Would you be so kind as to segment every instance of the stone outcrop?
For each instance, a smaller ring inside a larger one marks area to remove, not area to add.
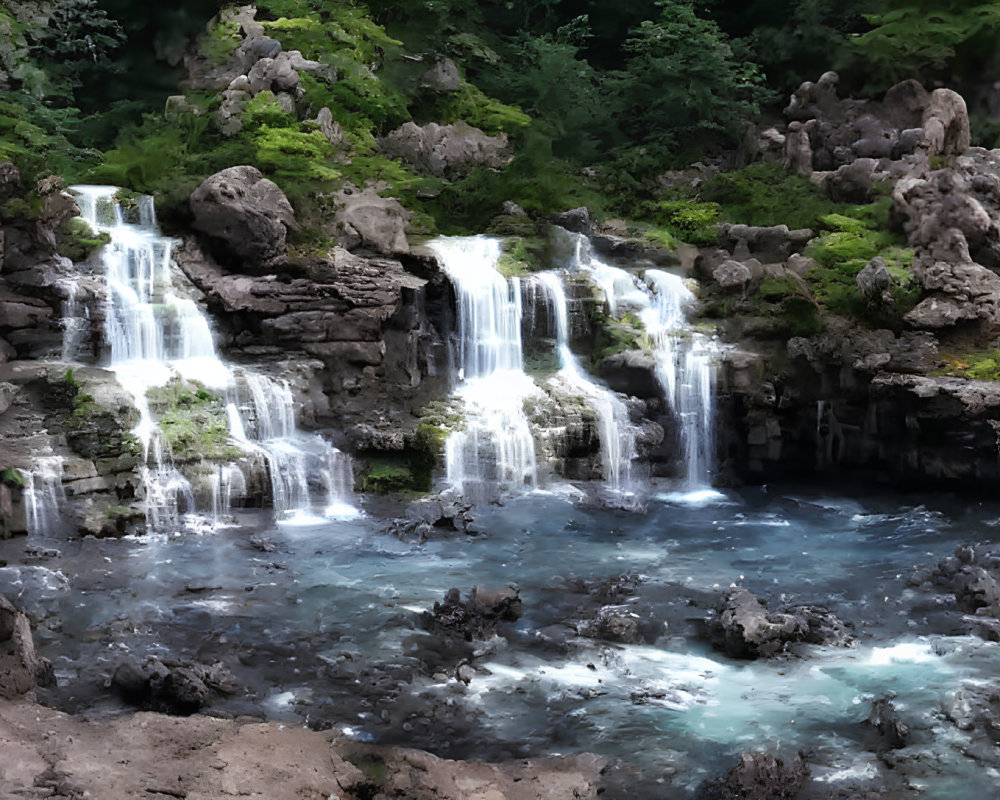
[[[452,124],[442,125],[432,122],[419,126],[409,121],[379,140],[379,148],[388,155],[400,158],[419,169],[438,177],[456,177],[466,174],[473,168],[483,166],[499,170],[513,158],[507,135],[503,133],[491,136],[461,120]]]
[[[332,196],[336,207],[333,230],[343,247],[349,250],[363,248],[382,254],[404,254],[410,252],[405,233],[412,215],[395,199],[380,196],[378,187],[370,185],[361,190],[349,183]]]
[[[141,663],[128,659],[117,666],[110,680],[110,686],[123,700],[131,705],[144,710],[184,716],[192,714],[209,704],[213,693],[232,694],[237,690],[236,680],[230,671],[222,664],[187,664],[165,663],[155,657]]]
[[[788,607],[771,613],[763,603],[744,587],[735,587],[726,593],[715,612],[708,620],[709,633],[713,646],[734,658],[769,658],[784,652],[790,644],[801,643],[842,646],[849,643],[851,638],[844,624],[826,609],[809,606]]]
[[[46,659],[39,657],[35,651],[29,622],[26,616],[15,608],[5,596],[0,595],[0,697],[7,700],[32,693],[37,686],[50,686],[56,684],[52,664]]]
[[[297,226],[292,208],[281,189],[252,166],[239,166],[228,168],[209,177],[192,193],[189,202],[193,218],[193,227],[207,236],[209,245],[219,260],[242,272],[261,273],[284,263],[286,259],[286,233]]]

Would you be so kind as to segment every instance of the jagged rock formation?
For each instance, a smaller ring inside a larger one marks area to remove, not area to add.
[[[492,136],[462,121],[443,126],[433,122],[421,126],[409,121],[379,140],[379,148],[388,155],[398,157],[415,166],[438,177],[446,176],[453,177],[463,175],[476,166],[485,166],[496,169],[503,167],[513,158],[506,133]]]
[[[46,659],[38,656],[35,651],[29,622],[26,616],[15,608],[5,596],[0,595],[0,699],[8,700],[32,693],[37,686],[54,686],[55,680],[52,664]]]

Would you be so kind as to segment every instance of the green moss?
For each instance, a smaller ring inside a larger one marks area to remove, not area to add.
[[[25,480],[23,475],[20,470],[13,468],[5,468],[0,473],[0,482],[1,482],[11,487],[24,489],[25,485]]]
[[[996,381],[1000,380],[1000,349],[995,348],[985,351],[950,356],[945,359],[944,366],[937,371],[938,375],[956,376],[972,380],[983,380]]]
[[[520,276],[545,269],[545,263],[548,259],[548,245],[547,240],[539,238],[526,239],[521,237],[509,237],[501,240],[501,247],[502,251],[497,266],[498,271],[506,277]]]
[[[609,316],[595,304],[590,315],[590,323],[593,334],[593,342],[592,359],[594,364],[598,364],[609,356],[629,350],[642,349],[644,344],[644,326],[638,316],[629,312],[620,321]]]
[[[361,487],[362,491],[379,494],[385,494],[412,489],[414,481],[413,474],[408,466],[394,461],[384,460],[376,460],[368,463],[363,470],[361,478]]]
[[[515,133],[527,127],[532,121],[529,116],[516,107],[508,105],[488,96],[472,84],[463,81],[457,91],[445,92],[426,90],[411,109],[415,118],[421,121],[435,121],[441,124],[449,124],[461,120],[492,135],[503,132]]]
[[[219,21],[208,29],[201,37],[198,42],[198,49],[208,62],[209,67],[217,67],[226,63],[240,45],[242,40],[239,23],[234,19]]]
[[[75,262],[80,262],[87,259],[93,250],[110,241],[110,235],[104,232],[96,234],[82,217],[71,217],[62,222],[55,233],[56,237],[57,250],[59,254]]]
[[[244,452],[233,443],[229,432],[228,417],[222,400],[206,389],[196,384],[175,381],[163,387],[152,387],[147,393],[151,411],[158,415],[160,428],[175,460],[181,462],[189,462],[202,460],[227,461],[240,457]]]

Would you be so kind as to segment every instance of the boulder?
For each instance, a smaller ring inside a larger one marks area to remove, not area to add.
[[[760,600],[744,587],[734,587],[724,595],[714,615],[708,619],[709,634],[714,647],[735,658],[771,657],[783,653],[789,644],[798,643],[845,646],[851,640],[845,625],[826,609],[809,606],[787,607],[777,612],[770,612]]]
[[[507,164],[512,158],[507,135],[503,133],[491,137],[481,130],[460,120],[450,125],[442,125],[432,122],[420,127],[411,121],[406,123],[379,140],[379,148],[388,155],[401,158],[416,167],[439,177],[464,175],[474,167],[483,166],[497,169]]]
[[[940,88],[933,91],[923,112],[922,124],[929,155],[958,155],[964,153],[971,145],[969,117],[965,101],[956,91]]]
[[[167,664],[156,658],[151,658],[141,664],[131,660],[122,662],[115,670],[110,681],[110,686],[126,702],[139,708],[169,714],[185,716],[195,713],[209,703],[213,692],[229,694],[236,690],[236,681],[231,672],[222,664]]]
[[[22,191],[22,185],[19,171],[15,165],[9,161],[4,161],[0,163],[0,200],[6,199],[18,194]]]
[[[447,57],[438,59],[433,67],[422,76],[421,87],[443,92],[453,92],[458,90],[461,85],[461,76],[455,63]]]
[[[207,236],[218,259],[240,272],[259,273],[284,263],[286,256],[285,246],[287,230],[297,228],[292,208],[281,189],[252,166],[235,166],[208,177],[191,195],[189,202],[193,218],[193,227]]]
[[[29,622],[26,616],[15,608],[5,596],[0,595],[0,698],[12,699],[31,692],[38,686],[55,686],[54,672],[51,663],[46,659],[39,657],[35,651]]]
[[[588,207],[579,207],[555,215],[552,219],[553,223],[569,231],[586,235],[592,234],[592,222]]]
[[[728,259],[713,270],[712,276],[723,289],[738,288],[745,288],[752,278],[752,274],[750,268],[741,262],[730,259]]]
[[[349,184],[334,195],[337,210],[334,217],[334,226],[342,246],[351,251],[363,246],[381,253],[389,254],[410,252],[405,233],[412,213],[408,211],[394,198],[381,197],[376,186],[367,186],[362,190]]]
[[[893,302],[891,293],[892,279],[885,261],[880,257],[876,256],[859,272],[856,278],[856,284],[870,306],[889,305]]]
[[[798,755],[788,759],[777,758],[769,753],[745,752],[740,755],[739,762],[722,778],[709,784],[701,789],[698,795],[699,800],[793,800],[802,788],[808,775],[808,770]]]

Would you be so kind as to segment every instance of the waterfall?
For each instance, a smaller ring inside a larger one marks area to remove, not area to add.
[[[180,295],[173,283],[172,240],[159,234],[152,197],[138,198],[138,224],[127,223],[119,205],[114,200],[115,188],[102,186],[73,186],[84,219],[96,231],[109,233],[111,241],[101,249],[108,289],[104,332],[110,347],[110,368],[133,398],[141,418],[133,432],[142,445],[142,476],[148,527],[158,531],[179,527],[184,514],[195,511],[195,493],[188,479],[174,465],[167,443],[150,410],[147,392],[179,378],[225,393],[232,440],[253,456],[261,456],[267,463],[276,514],[280,519],[313,517],[317,510],[334,509],[339,515],[350,502],[350,460],[317,435],[298,431],[289,386],[245,371],[238,377],[217,355],[209,321],[192,299]],[[215,521],[227,513],[233,494],[245,486],[245,477],[236,464],[223,467],[207,480],[212,493],[212,514]],[[242,398],[241,386],[246,387],[249,398]]]
[[[27,526],[29,534],[46,535],[53,533],[60,516],[60,507],[66,501],[62,482],[63,474],[63,458],[59,456],[39,456],[34,459],[30,470],[22,471],[25,482],[23,494]]]
[[[453,343],[453,354],[459,381],[454,393],[464,406],[465,428],[449,434],[445,444],[447,482],[473,503],[489,502],[504,494],[534,489],[537,484],[537,466],[533,439],[523,403],[540,392],[524,371],[521,336],[522,305],[519,279],[507,280],[496,270],[500,255],[499,241],[484,237],[458,237],[433,240],[430,244],[455,288],[458,310],[458,331]]]
[[[633,273],[604,263],[593,254],[589,240],[581,234],[561,232],[571,251],[569,269],[585,273],[604,294],[609,314],[616,318],[626,311],[636,312],[642,321],[654,355],[656,376],[677,423],[685,469],[685,483],[688,489],[710,485],[713,468],[714,369],[709,339],[691,329],[685,316],[696,300],[679,276],[661,270],[647,269],[643,279]]]
[[[581,369],[577,358],[569,347],[569,318],[564,287],[559,275],[553,272],[542,272],[533,277],[542,292],[550,317],[550,329],[554,329],[560,364],[559,377],[587,400],[599,420],[602,469],[606,487],[620,505],[636,506],[638,485],[632,470],[637,454],[637,428],[631,421],[625,404],[615,393],[591,380]]]

